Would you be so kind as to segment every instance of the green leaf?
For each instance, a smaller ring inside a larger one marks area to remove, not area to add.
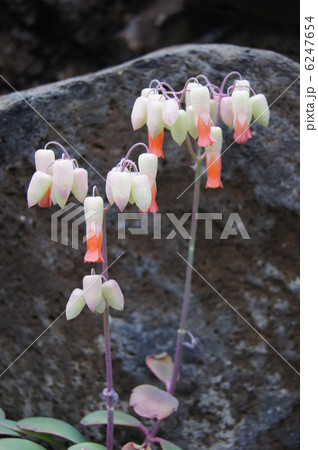
[[[69,450],[106,450],[106,447],[100,444],[88,442],[84,442],[84,443],[72,445],[72,446],[67,449]]]
[[[16,422],[11,420],[5,419],[0,419],[0,435],[4,435],[17,436],[21,437],[21,434],[26,434],[46,441],[54,445],[59,447],[63,447],[63,445],[61,444],[48,434],[38,433],[28,430],[23,430],[17,426]]]
[[[85,439],[79,431],[69,424],[63,421],[56,419],[48,417],[32,417],[21,420],[17,423],[18,427],[23,430],[32,431],[38,433],[44,433],[61,437],[75,443],[85,442]]]
[[[8,438],[3,438],[5,439],[0,439],[0,450],[45,450],[45,448],[31,441],[25,440],[26,439]]]
[[[163,439],[160,439],[160,443],[162,450],[183,450],[180,447],[170,442]]]
[[[5,418],[6,417],[5,413],[1,407],[0,409],[0,418]]]
[[[7,435],[16,436],[20,436],[20,430],[17,426],[15,421],[13,421],[8,419],[2,418],[0,420],[0,435]]]
[[[97,410],[87,415],[82,419],[80,423],[85,426],[94,425],[107,425],[107,410]],[[114,411],[114,424],[123,426],[132,427],[138,427],[142,424],[139,420],[132,416],[126,413],[118,411]]]

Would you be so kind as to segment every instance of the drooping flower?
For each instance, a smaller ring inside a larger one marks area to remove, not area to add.
[[[133,107],[131,115],[131,120],[134,131],[135,131],[140,128],[146,123],[147,119],[147,113],[148,101],[146,97],[145,96],[141,96],[136,99],[134,104]]]
[[[206,188],[214,188],[223,187],[221,180],[221,159],[222,137],[222,129],[219,127],[211,127],[211,133],[214,139],[215,139],[215,143],[205,148],[206,156],[207,178]]]
[[[54,192],[55,199],[60,207],[63,208],[65,205],[72,189],[73,181],[73,162],[69,159],[61,159],[55,161],[53,165],[52,188]]]
[[[148,211],[154,214],[158,211],[158,206],[156,202],[156,181],[155,181],[157,173],[158,165],[158,159],[156,155],[148,153],[142,153],[138,159],[138,165],[140,173],[147,175],[150,183],[151,189],[151,202]]]
[[[252,112],[255,119],[255,121],[259,123],[265,127],[267,127],[269,122],[270,113],[268,105],[266,98],[263,94],[257,94],[250,98],[250,102],[252,106]]]
[[[131,176],[130,172],[126,170],[122,171],[121,168],[116,167],[110,171],[107,175],[106,180],[106,193],[108,200],[111,204],[116,203],[121,212],[123,211],[129,201],[131,188]]]
[[[163,158],[164,160],[164,155],[162,149],[164,133],[164,129],[162,129],[162,131],[154,138],[153,139],[149,131],[148,134],[148,143],[149,153],[154,154],[159,158]]]
[[[52,186],[52,182],[53,164],[55,160],[55,156],[53,150],[40,149],[35,152],[35,161],[36,171],[33,176],[30,182],[28,189],[27,196],[28,202],[28,206],[31,207],[37,204],[41,207],[44,208],[50,207],[52,203],[51,196]]]
[[[52,184],[52,177],[48,174],[41,171],[36,171],[32,177],[29,185],[27,193],[28,207],[30,208],[36,204],[41,202],[41,207],[47,207],[51,206],[50,195],[51,188]]]
[[[108,305],[117,310],[118,310],[122,311],[124,307],[124,297],[122,292],[118,284],[115,280],[111,279],[110,279],[103,283],[102,288],[102,293]]]
[[[100,305],[102,301],[104,301],[102,294],[102,279],[100,275],[93,274],[83,277],[83,294],[87,305],[92,312],[95,312]]]
[[[123,310],[124,304],[124,296],[118,284],[115,280],[108,280],[102,284],[102,276],[96,274],[93,268],[91,274],[84,277],[83,280],[83,289],[76,288],[72,292],[66,306],[66,316],[67,320],[73,319],[80,314],[86,304],[92,312],[96,312],[101,314],[105,311],[106,303],[113,308],[119,310]]]
[[[194,113],[196,126],[199,135],[198,142],[199,147],[207,147],[215,142],[211,134],[210,104],[210,94],[208,89],[205,85],[192,88],[190,93],[191,103]]]
[[[178,113],[178,118],[175,124],[171,126],[171,135],[173,139],[179,146],[185,141],[187,134],[188,130],[187,125],[187,116],[186,112],[182,109],[180,109]]]
[[[251,105],[249,101],[249,82],[246,80],[240,80],[235,82],[236,83],[232,93],[232,106],[234,117],[234,132],[233,136],[235,140],[238,144],[242,144],[248,142],[246,141],[252,137],[251,129],[250,131],[249,125],[251,118],[251,113],[252,109]]]
[[[179,110],[179,106],[178,102],[174,99],[168,99],[163,103],[162,116],[164,123],[170,127],[176,123],[178,119]]]
[[[82,168],[75,168],[73,171],[73,179],[72,188],[71,190],[76,199],[80,202],[83,203],[85,198],[86,198],[88,190],[88,174],[86,170]]]
[[[100,262],[104,261],[101,249],[102,241],[102,237],[103,211],[103,207],[104,207],[102,198],[99,195],[94,197],[87,197],[84,201],[84,210],[86,225],[86,238],[87,250],[84,258],[84,262]]]
[[[151,186],[147,175],[141,174],[137,174],[131,178],[131,189],[132,197],[137,206],[141,212],[147,212],[151,204],[152,197],[151,192]]]

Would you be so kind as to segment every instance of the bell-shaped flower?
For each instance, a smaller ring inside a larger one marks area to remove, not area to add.
[[[84,201],[84,210],[86,226],[86,238],[87,250],[84,258],[84,262],[100,262],[104,261],[101,249],[102,241],[102,235],[103,213],[104,215],[103,206],[104,208],[103,200],[100,196],[90,197],[86,197]]]
[[[199,147],[206,147],[214,143],[214,140],[211,134],[210,104],[210,94],[208,88],[205,86],[200,86],[192,89],[190,94],[191,102],[194,112],[195,117],[195,121],[199,136],[198,143]]]
[[[218,105],[218,101],[214,99],[211,99],[210,102],[210,116],[213,122],[215,122],[217,113]]]
[[[109,306],[110,306],[115,309],[118,310],[122,311],[124,307],[124,297],[122,292],[118,284],[115,280],[111,279],[108,280],[102,284],[102,293]]]
[[[223,187],[221,180],[221,159],[222,139],[223,141],[222,133],[222,129],[219,127],[211,127],[211,133],[215,140],[215,143],[205,148],[206,156],[207,178],[206,188],[214,188]]]
[[[32,177],[28,188],[27,195],[28,206],[29,208],[33,206],[38,203],[42,207],[47,207],[51,206],[51,201],[50,197],[52,181],[52,177],[48,174],[41,171],[36,171]]]
[[[150,136],[154,139],[161,133],[164,127],[164,122],[162,117],[163,107],[163,103],[158,99],[159,100],[149,101],[148,99],[147,116],[147,125]]]
[[[149,153],[141,153],[138,159],[138,164],[139,170],[141,174],[147,175],[150,180],[154,180],[156,178],[158,166],[158,158],[155,154]]]
[[[221,99],[220,110],[221,117],[223,121],[229,128],[233,128],[234,118],[234,116],[232,106],[232,97],[225,97]]]
[[[132,126],[134,130],[135,131],[140,128],[146,123],[147,119],[147,115],[148,101],[146,97],[142,96],[141,96],[136,99],[134,104],[133,107],[131,115],[131,120]]]
[[[169,127],[170,127],[175,124],[178,119],[179,110],[179,106],[178,102],[174,99],[168,99],[163,103],[162,116],[164,123]]]
[[[152,198],[151,191],[151,187],[149,179],[146,175],[142,174],[138,174],[131,178],[131,190],[134,201],[139,209],[143,212],[147,212],[150,206]]]
[[[92,312],[95,312],[99,306],[102,300],[102,279],[100,275],[92,274],[93,275],[88,275],[83,278],[83,294],[87,305]]]
[[[143,88],[141,92],[141,96],[144,97],[148,98],[150,95],[154,95],[155,94],[155,90],[152,88]]]
[[[57,202],[62,209],[64,207],[70,194],[72,188],[73,182],[73,164],[71,160],[67,159],[61,159],[55,161],[53,165],[53,173],[52,182],[53,180],[52,188],[54,191],[54,195]]]
[[[249,84],[247,80],[241,80],[236,82],[235,86],[232,93],[232,108],[234,116],[234,134],[233,136],[236,142],[240,144],[245,143],[252,137],[252,134],[249,125],[251,117],[251,109],[249,99]]]
[[[185,141],[187,134],[188,130],[187,125],[187,115],[185,111],[181,109],[180,111],[179,109],[178,119],[176,123],[172,126],[171,127],[171,135],[174,140],[179,146]]]
[[[39,171],[44,172],[50,175],[54,174],[53,173],[53,164],[55,160],[55,155],[53,151],[49,149],[40,149],[35,152],[35,162],[36,170]]]
[[[163,158],[164,160],[164,157],[162,149],[163,142],[164,130],[162,130],[160,134],[159,134],[154,138],[153,139],[149,131],[148,134],[148,143],[149,153],[154,154],[159,158]]]
[[[114,200],[112,192],[111,181],[112,175],[116,169],[113,169],[107,173],[106,179],[106,183],[105,188],[106,194],[108,201],[111,205],[114,203]]]
[[[185,96],[185,106],[186,110],[191,104],[192,106],[191,99],[191,93],[192,89],[196,88],[201,86],[201,84],[196,83],[198,82],[192,81],[194,82],[189,82],[187,85]]]
[[[88,174],[86,170],[82,168],[75,168],[73,171],[73,177],[72,192],[75,197],[79,202],[83,203],[83,202],[87,195],[88,189]]]
[[[66,306],[66,316],[67,320],[71,320],[78,316],[81,312],[85,306],[86,302],[82,289],[77,288],[72,291],[72,292]]]
[[[266,98],[263,94],[257,94],[250,98],[250,102],[252,106],[252,112],[255,119],[255,121],[259,123],[265,127],[267,127],[269,122],[270,113],[268,105]]]
[[[112,204],[114,201],[122,213],[126,206],[128,202],[130,197],[131,183],[131,174],[127,171],[123,171],[119,167],[107,174],[106,188],[106,192],[108,200]]]
[[[190,105],[186,108],[187,120],[187,128],[189,133],[193,139],[197,139],[199,135],[198,132],[195,122],[195,119],[193,107],[194,106]]]

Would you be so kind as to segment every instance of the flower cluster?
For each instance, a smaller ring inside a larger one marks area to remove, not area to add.
[[[108,172],[106,179],[106,193],[108,201],[111,205],[115,203],[122,212],[127,204],[136,204],[140,212],[144,213],[149,212],[155,213],[158,209],[156,201],[156,178],[158,166],[158,159],[156,155],[152,153],[142,153],[138,159],[138,168],[132,161],[127,158],[122,159],[118,165]]]
[[[224,93],[224,86],[231,73],[224,80],[220,88],[210,83],[206,77],[202,76],[188,80],[183,89],[177,93],[169,84],[155,80],[157,86],[152,88],[152,82],[149,88],[143,89],[140,96],[136,99],[132,109],[131,118],[133,129],[137,130],[146,124],[148,132],[149,153],[154,154],[158,157],[164,158],[162,149],[164,132],[165,128],[169,130],[174,141],[180,146],[185,140],[189,146],[188,140],[190,136],[197,141],[198,146],[205,149],[207,173],[206,188],[213,188],[222,187],[221,176],[221,165],[222,131],[218,124],[220,116],[228,128],[234,128],[234,140],[239,144],[246,143],[252,136],[249,126],[253,115],[255,120],[264,126],[268,126],[269,116],[269,110],[265,96],[261,94],[250,96],[251,89],[250,84],[247,80],[239,79]],[[199,82],[202,77],[205,83]]]
[[[83,279],[83,289],[77,288],[72,291],[66,307],[66,316],[67,320],[73,319],[80,314],[86,303],[91,312],[97,312],[101,314],[105,311],[106,303],[111,307],[117,310],[123,310],[124,304],[124,296],[116,280],[110,279],[102,283],[102,276],[94,273],[96,272],[92,269],[91,275],[86,275]]]
[[[76,160],[64,156],[56,161],[54,152],[49,149],[45,148],[35,151],[35,161],[36,171],[32,177],[29,185],[27,194],[28,206],[31,207],[37,204],[43,208],[49,207],[53,204],[57,204],[63,209],[71,192],[77,200],[83,203],[88,191],[88,175],[86,170],[77,166]]]

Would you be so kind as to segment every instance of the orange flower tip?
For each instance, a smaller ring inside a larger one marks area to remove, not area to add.
[[[207,180],[206,186],[204,186],[208,189],[209,188],[215,189],[216,188],[223,188],[223,184],[222,184],[221,180],[215,179],[211,180]]]

